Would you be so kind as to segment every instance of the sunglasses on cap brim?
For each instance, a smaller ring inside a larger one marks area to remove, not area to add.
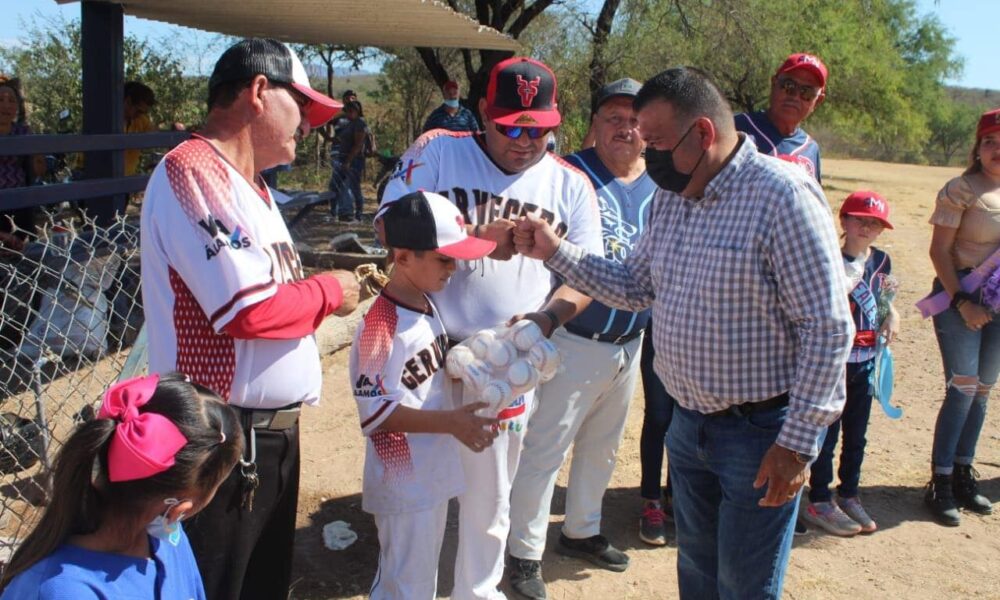
[[[507,126],[499,124],[495,124],[496,130],[503,135],[511,139],[517,139],[521,137],[522,133],[526,133],[531,140],[536,140],[548,134],[553,128],[526,127],[518,126]]]

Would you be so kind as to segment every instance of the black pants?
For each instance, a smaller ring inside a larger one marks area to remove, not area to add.
[[[651,500],[661,500],[661,491],[660,486],[665,445],[665,437],[670,424],[673,412],[674,400],[667,392],[662,382],[652,369],[655,353],[652,341],[653,336],[652,321],[646,328],[641,357],[640,368],[644,391],[645,409],[640,441],[641,479],[640,491],[642,499]],[[669,476],[663,492],[667,497],[671,496]]]
[[[287,599],[291,576],[300,467],[298,424],[284,431],[256,430],[256,463],[260,484],[255,493],[252,512],[242,508],[243,477],[238,465],[220,487],[213,501],[186,524],[186,531],[190,539],[204,583],[208,600],[283,600]],[[247,418],[243,420],[248,456],[250,444]]]

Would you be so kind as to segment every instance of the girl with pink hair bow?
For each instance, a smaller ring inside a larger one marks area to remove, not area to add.
[[[210,501],[243,452],[243,438],[237,414],[209,389],[190,382],[186,376],[174,373],[161,376],[155,374],[119,382],[107,390],[97,417],[77,427],[55,460],[52,499],[35,528],[17,549],[0,579],[1,599],[96,598],[152,597],[205,599],[205,594],[195,558],[179,522],[199,511]]]

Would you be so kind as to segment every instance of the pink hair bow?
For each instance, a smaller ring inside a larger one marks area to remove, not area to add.
[[[148,376],[129,379],[111,386],[105,393],[98,417],[115,419],[118,423],[108,451],[109,479],[114,482],[142,479],[162,472],[174,465],[177,452],[188,442],[174,423],[164,416],[156,413],[139,413],[139,408],[146,404],[155,392],[160,375],[154,374]]]

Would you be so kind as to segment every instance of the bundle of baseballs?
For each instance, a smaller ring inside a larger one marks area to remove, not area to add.
[[[465,398],[467,402],[482,401],[491,405],[485,412],[498,413],[511,404],[515,398],[554,377],[560,366],[561,358],[555,345],[545,338],[537,324],[529,320],[522,320],[509,327],[502,325],[480,331],[449,350],[446,361],[446,372],[451,378],[462,380],[466,390]]]

